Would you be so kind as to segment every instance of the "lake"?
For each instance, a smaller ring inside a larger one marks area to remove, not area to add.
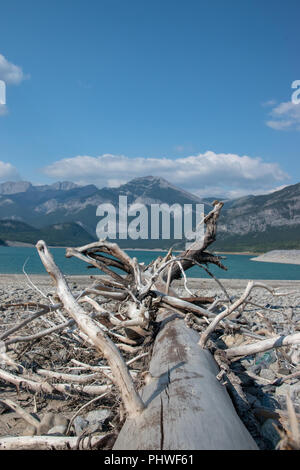
[[[211,264],[209,269],[219,278],[238,279],[255,279],[284,280],[300,280],[300,265],[270,263],[251,261],[252,256],[248,255],[229,255],[225,254],[224,264],[229,270],[225,271]],[[0,246],[0,274],[22,274],[22,268],[27,259],[25,271],[29,274],[47,274],[34,247],[4,247]],[[87,264],[79,260],[65,258],[65,248],[51,248],[51,252],[55,260],[62,272],[68,275],[88,275],[101,273],[95,269],[86,269]],[[152,251],[140,251],[126,250],[131,257],[136,256],[138,261],[147,264],[157,257],[165,254],[164,252]],[[188,276],[196,278],[199,277],[205,278],[209,277],[202,269],[196,266],[188,271]]]

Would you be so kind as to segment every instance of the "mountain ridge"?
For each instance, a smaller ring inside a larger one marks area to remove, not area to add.
[[[35,186],[28,182],[8,182],[0,184],[0,222],[7,219],[26,223],[34,229],[41,230],[48,226],[52,226],[56,224],[78,224],[93,240],[97,237],[95,231],[99,219],[96,215],[96,207],[102,203],[110,203],[117,207],[120,194],[127,197],[129,205],[138,202],[147,205],[158,203],[175,204],[191,204],[204,203],[206,214],[211,208],[211,204],[214,198],[201,198],[173,185],[163,178],[147,176],[134,179],[116,188],[105,187],[100,189],[93,185],[80,186],[68,181],[58,182],[48,185]],[[256,196],[251,195],[226,201],[219,220],[217,240],[212,248],[220,250],[240,251],[274,249],[287,248],[300,248],[300,182],[270,193]],[[157,241],[128,240],[122,241],[121,246],[147,247],[154,244],[159,247]],[[168,249],[168,244],[164,242],[160,245]]]

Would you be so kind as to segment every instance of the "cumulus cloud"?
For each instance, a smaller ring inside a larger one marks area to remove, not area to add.
[[[265,107],[275,106],[276,102],[276,100],[272,99],[270,100],[269,100],[265,102],[262,103],[262,106]]]
[[[2,104],[0,104],[0,116],[3,116],[7,114],[8,112],[6,105]]]
[[[78,184],[94,184],[99,187],[108,186],[118,186],[136,177],[151,175],[165,178],[168,181],[200,196],[219,196],[237,197],[245,194],[266,192],[286,180],[289,176],[275,163],[267,163],[258,158],[233,154],[217,153],[210,151],[204,153],[175,159],[167,158],[148,158],[142,157],[132,158],[122,155],[105,154],[97,157],[87,156],[79,156],[58,160],[42,170],[47,176],[57,180],[70,180]]]
[[[16,181],[20,179],[19,173],[15,167],[9,163],[8,163],[1,161],[0,162],[0,182],[11,181]]]
[[[5,103],[5,91],[6,85],[17,85],[21,83],[25,79],[29,76],[25,76],[23,72],[21,67],[14,64],[10,62],[0,53],[0,79],[2,87],[0,89],[0,117],[5,115],[9,112]],[[3,89],[3,84],[4,86],[4,92]]]
[[[283,102],[273,108],[269,114],[270,114],[271,119],[266,122],[267,126],[272,128],[276,130],[295,130],[300,131],[300,104],[296,104],[291,101],[287,102]]]
[[[26,78],[22,70],[22,68],[10,62],[1,54],[0,55],[0,80],[3,80],[6,84],[10,84],[17,85],[23,81]]]

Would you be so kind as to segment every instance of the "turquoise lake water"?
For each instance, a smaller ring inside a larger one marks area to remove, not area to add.
[[[222,255],[226,257],[223,264],[228,268],[227,272],[215,266],[210,265],[210,270],[219,278],[245,279],[294,280],[300,280],[300,266],[287,264],[270,263],[251,261],[252,256],[244,255]],[[27,258],[29,258],[25,267],[27,274],[47,274],[34,247],[0,247],[0,274],[22,274],[22,268]],[[86,269],[86,263],[76,259],[69,259],[65,258],[65,248],[50,248],[56,262],[64,274],[72,275],[88,275],[100,273],[97,269]],[[138,261],[147,264],[158,256],[162,255],[165,253],[153,251],[136,251],[126,250],[131,257],[136,256]],[[200,267],[194,267],[188,271],[188,277],[200,277],[207,278],[208,276]]]

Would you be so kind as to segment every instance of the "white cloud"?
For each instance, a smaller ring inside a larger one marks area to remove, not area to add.
[[[6,105],[0,104],[0,116],[6,115],[8,112]]]
[[[11,181],[15,181],[20,179],[19,173],[15,167],[9,163],[8,163],[1,161],[0,162],[0,182]]]
[[[288,177],[276,163],[267,163],[258,158],[233,154],[215,153],[210,150],[202,154],[173,159],[167,158],[147,158],[143,157],[129,158],[123,155],[117,155],[105,154],[97,157],[85,156],[78,156],[57,161],[42,170],[46,175],[56,180],[70,180],[78,184],[94,184],[99,187],[108,186],[118,186],[136,177],[151,175],[165,178],[168,181],[200,196],[218,196],[237,197],[241,195],[252,193],[262,193],[272,189],[280,183],[284,182]]]
[[[0,80],[6,83],[4,85],[17,85],[27,78],[24,74],[21,67],[14,64],[10,62],[0,53]],[[6,115],[8,112],[7,106],[3,104],[0,104],[0,117]]]
[[[0,55],[0,80],[4,80],[6,84],[12,84],[16,85],[20,83],[26,78],[23,72],[21,67],[14,64],[10,62],[1,54]]]
[[[265,107],[275,106],[276,102],[276,100],[272,99],[270,100],[269,100],[265,102],[262,103],[262,106]]]
[[[269,113],[272,119],[266,122],[267,126],[277,130],[295,130],[300,131],[300,104],[296,104],[291,101],[289,102],[283,102],[273,108],[270,113]]]
[[[274,192],[279,191],[287,187],[289,185],[281,185],[279,186],[274,188],[266,192],[269,194]]]

